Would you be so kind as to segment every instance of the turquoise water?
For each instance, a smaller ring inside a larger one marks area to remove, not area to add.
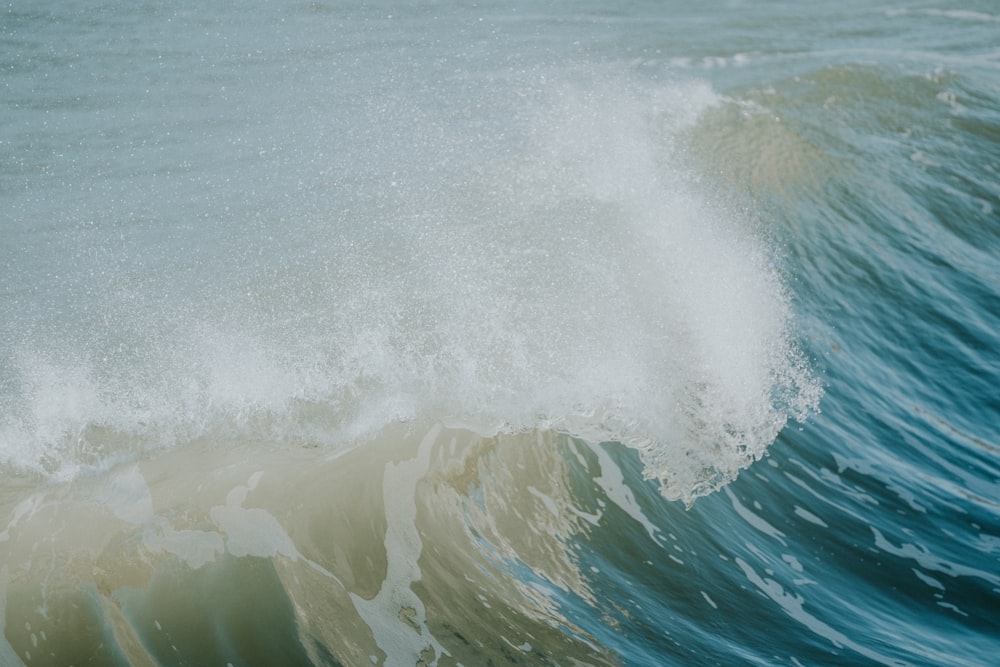
[[[1000,14],[990,2],[866,3],[477,3],[131,3],[10,2],[0,12],[0,665],[994,665],[1000,646],[1000,144]]]

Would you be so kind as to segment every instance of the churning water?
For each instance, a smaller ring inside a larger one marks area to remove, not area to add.
[[[1000,646],[1000,13],[988,2],[803,5],[799,3],[528,3],[144,2],[11,2],[0,15],[0,665],[992,665]]]

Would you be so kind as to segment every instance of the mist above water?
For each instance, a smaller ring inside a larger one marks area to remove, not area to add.
[[[703,82],[643,81],[625,69],[563,69],[512,73],[489,82],[470,83],[442,110],[435,110],[433,91],[390,96],[367,121],[354,117],[351,145],[363,146],[352,174],[344,170],[344,156],[323,162],[339,145],[315,146],[310,167],[329,176],[322,195],[315,182],[300,198],[276,197],[280,171],[270,189],[249,189],[247,204],[211,220],[193,220],[185,210],[157,209],[126,232],[108,221],[72,226],[67,238],[91,238],[67,273],[31,303],[7,350],[13,378],[3,397],[2,461],[17,468],[60,474],[200,438],[245,438],[339,446],[371,435],[392,421],[440,417],[488,431],[559,430],[595,441],[618,440],[636,447],[668,497],[690,499],[720,486],[764,452],[787,421],[816,408],[820,390],[797,351],[791,305],[755,214],[726,201],[689,166],[687,135],[721,98]],[[287,161],[264,156],[254,165],[248,188]],[[133,256],[109,250],[116,236],[147,244]],[[292,147],[301,150],[294,127],[287,128]],[[61,309],[46,302],[69,297]]]

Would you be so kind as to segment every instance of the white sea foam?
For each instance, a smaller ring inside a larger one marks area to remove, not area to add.
[[[394,153],[392,170],[348,211],[303,217],[289,233],[299,236],[234,277],[218,276],[214,292],[201,299],[134,286],[108,295],[99,310],[104,323],[48,341],[18,341],[11,392],[5,394],[0,461],[19,468],[67,474],[125,452],[134,455],[198,438],[287,440],[331,446],[372,435],[390,422],[430,416],[488,430],[556,429],[594,441],[619,440],[640,449],[648,476],[660,480],[665,496],[688,500],[719,487],[764,452],[790,417],[801,418],[816,407],[820,391],[795,345],[793,313],[771,250],[755,231],[759,221],[707,188],[687,163],[685,136],[721,98],[703,82],[643,83],[610,67],[607,72],[560,71],[519,75],[526,101],[496,128],[465,127],[408,103],[382,119],[388,137],[406,131],[416,139],[413,151]],[[262,223],[279,235],[291,210]],[[115,348],[104,340],[124,336]],[[248,247],[248,259],[264,249]]]

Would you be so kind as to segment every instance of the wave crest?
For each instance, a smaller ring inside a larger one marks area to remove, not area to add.
[[[664,496],[687,501],[714,490],[763,453],[790,417],[800,418],[818,406],[819,386],[795,345],[792,305],[768,244],[755,230],[760,221],[703,186],[680,141],[720,99],[704,82],[644,82],[618,72],[569,71],[525,73],[516,84],[526,98],[498,127],[454,126],[454,118],[436,117],[431,100],[416,100],[380,122],[419,138],[412,153],[395,153],[391,172],[348,207],[321,217],[304,215],[286,231],[288,210],[264,224],[292,239],[272,249],[272,256],[218,282],[197,300],[176,290],[119,285],[96,308],[100,316],[69,324],[44,344],[26,336],[16,345],[10,389],[1,399],[7,419],[0,432],[0,460],[15,467],[66,473],[88,464],[197,439],[289,440],[331,447],[370,436],[394,420],[446,419],[503,431],[555,430],[595,441],[620,441],[640,450],[648,477],[660,480]],[[429,145],[432,134],[448,140]]]

